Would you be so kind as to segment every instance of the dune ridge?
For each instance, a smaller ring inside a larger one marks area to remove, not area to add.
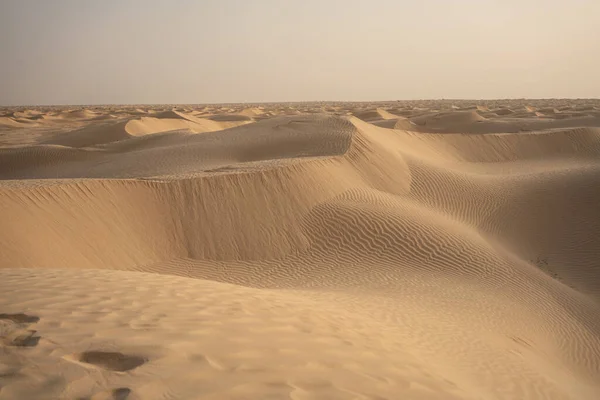
[[[291,398],[592,399],[600,395],[600,221],[597,208],[600,198],[600,127],[592,114],[561,119],[547,118],[549,107],[559,110],[560,104],[487,104],[364,104],[237,106],[171,109],[95,110],[79,113],[75,124],[57,133],[49,128],[10,128],[0,152],[0,290],[9,294],[0,303],[0,325],[8,360],[0,398],[42,398],[42,386],[58,398],[126,395],[130,398],[175,398],[189,396],[204,386],[207,398]],[[103,114],[122,113],[114,122],[95,119]],[[26,363],[18,352],[32,342]],[[593,108],[572,105],[588,114]]]

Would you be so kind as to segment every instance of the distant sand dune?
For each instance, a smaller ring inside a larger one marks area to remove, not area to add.
[[[81,128],[58,134],[43,141],[42,144],[51,144],[77,148],[88,147],[127,139],[131,136],[126,130],[127,122],[112,122],[108,123],[102,123],[87,125]]]
[[[493,133],[511,133],[557,129],[563,129],[571,127],[600,127],[600,118],[583,114],[564,116],[560,119],[537,118],[541,116],[534,113],[524,113],[520,114],[510,113],[511,117],[502,119],[494,118],[504,114],[497,114],[498,109],[491,113],[472,111],[461,111],[438,113],[418,116],[409,120],[418,127],[420,132],[443,133],[472,133],[476,134]]]
[[[456,112],[436,113],[438,114],[424,116],[413,119],[414,124],[430,127],[445,127],[450,128],[455,125],[460,124],[460,125],[469,124],[477,122],[485,121],[485,118],[483,117],[475,111],[454,111]]]
[[[366,121],[379,120],[390,120],[395,119],[398,117],[384,110],[378,108],[373,110],[361,111],[357,111],[352,114],[359,119]]]
[[[174,111],[168,111],[156,114],[151,117],[143,117],[139,119],[130,120],[124,129],[130,134],[135,136],[163,132],[179,130],[189,130],[194,133],[211,132],[220,130],[252,122],[252,120],[245,118],[229,119],[219,120],[199,118],[192,115]]]
[[[5,128],[19,128],[37,126],[34,119],[30,119],[23,117],[0,117],[0,129]]]
[[[341,105],[239,105],[116,110],[20,112],[29,115],[78,115],[65,125],[16,126],[1,132],[0,163],[0,293],[0,345],[5,358],[0,366],[1,398],[184,398],[206,393],[214,398],[234,398],[595,399],[600,393],[600,181],[600,125],[596,116],[546,117],[559,113],[559,103],[441,103],[437,104]],[[589,112],[589,106],[570,106],[569,112]],[[97,119],[109,112],[119,117],[110,122]]]

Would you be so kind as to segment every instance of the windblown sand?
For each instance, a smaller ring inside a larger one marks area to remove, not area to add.
[[[558,399],[591,400],[600,398],[600,101],[538,101],[338,103],[242,105],[0,109],[0,399],[7,399],[357,399]]]

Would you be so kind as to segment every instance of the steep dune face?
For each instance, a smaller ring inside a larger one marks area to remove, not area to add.
[[[11,343],[31,343],[19,329],[31,329],[13,322],[20,313],[38,313],[40,339],[29,355],[38,372],[37,387],[12,379],[1,393],[36,396],[49,381],[55,397],[111,395],[124,388],[144,399],[195,393],[200,376],[210,376],[218,396],[300,396],[386,398],[594,399],[600,392],[600,210],[600,129],[575,127],[528,133],[451,134],[437,131],[488,123],[475,109],[438,113],[407,119],[389,115],[393,125],[381,124],[381,118],[340,117],[316,113],[281,116],[254,121],[237,115],[266,115],[270,110],[230,108],[221,118],[203,119],[209,123],[241,122],[245,125],[196,135],[188,130],[152,133],[157,124],[198,124],[200,118],[175,110],[103,125],[98,122],[25,146],[0,149],[0,279],[0,289],[10,290],[10,299],[0,299]],[[27,366],[8,343],[11,369],[24,372]],[[93,375],[96,370],[136,371],[125,375]],[[160,383],[150,383],[157,374],[163,377]],[[69,331],[77,323],[87,328]]]
[[[159,237],[138,249],[141,256],[150,257],[152,253],[147,247],[163,248],[152,243],[170,243],[162,256],[142,261],[153,262],[180,256],[196,255],[200,258],[240,259],[285,254],[305,242],[299,227],[300,216],[317,203],[362,181],[375,187],[400,192],[407,189],[410,179],[406,172],[394,171],[394,177],[380,175],[380,171],[401,164],[377,139],[362,137],[349,150],[356,128],[349,122],[340,119],[317,117],[271,119],[260,126],[220,132],[216,135],[164,137],[165,143],[130,151],[130,142],[122,142],[128,152],[119,152],[119,145],[114,145],[106,150],[95,149],[75,154],[82,159],[64,161],[61,154],[54,154],[54,169],[44,162],[36,172],[30,167],[39,156],[34,153],[32,158],[21,165],[25,170],[13,169],[12,177],[28,174],[30,178],[40,175],[47,178],[77,178],[98,177],[109,179],[122,176],[123,170],[136,173],[131,178],[154,177],[152,181],[115,181],[111,180],[63,182],[58,185],[37,184],[16,189],[10,188],[11,213],[16,212],[11,219],[26,233],[47,216],[54,220],[58,216],[45,212],[58,202],[69,212],[59,217],[64,223],[64,230],[48,221],[48,229],[56,231],[67,247],[74,241],[88,241],[68,226],[86,220],[91,222],[84,229],[94,231],[93,222],[99,215],[112,215],[107,220],[120,220],[128,235],[141,235],[139,242],[144,243],[150,231],[159,231]],[[109,257],[113,261],[107,265],[122,263],[123,258],[135,255],[127,239],[109,235],[111,227],[108,223],[97,236],[113,236],[115,247],[123,251],[111,255],[99,249],[94,259]],[[37,258],[29,266],[59,266],[70,251],[54,243],[47,249],[53,253],[44,260]],[[170,223],[160,220],[152,230],[142,218],[143,214],[168,216]],[[23,238],[13,238],[16,247],[41,245],[46,246],[50,243]],[[41,214],[30,213],[20,206],[23,202],[43,202]],[[76,259],[67,264],[79,264],[88,256],[75,250]],[[373,162],[369,157],[376,148],[381,157]],[[152,159],[154,166],[141,169],[144,160]],[[55,148],[57,153],[72,154],[68,148]],[[32,256],[41,257],[47,250],[32,251]],[[282,239],[282,246],[268,246],[278,238]],[[238,204],[242,198],[248,205],[240,209]],[[17,259],[5,259],[7,267]],[[6,249],[6,254],[13,254],[12,249]],[[22,160],[26,155],[14,155]],[[170,248],[179,249],[170,254]],[[157,162],[161,154],[164,161]]]

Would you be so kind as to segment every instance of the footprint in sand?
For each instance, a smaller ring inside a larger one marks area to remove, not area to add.
[[[37,331],[33,330],[28,330],[23,332],[17,332],[17,335],[9,339],[8,345],[18,347],[33,347],[37,346],[41,338],[40,336],[36,336]]]
[[[70,358],[79,362],[92,365],[107,370],[121,372],[132,370],[142,365],[147,362],[146,358],[134,355],[128,355],[118,352],[88,351],[72,355]]]
[[[11,314],[0,313],[0,321],[7,321],[9,325],[0,336],[0,340],[9,346],[20,347],[33,347],[37,346],[41,338],[35,334],[38,332],[34,330],[22,329],[28,325],[39,322],[40,317],[28,315],[23,313]]]
[[[131,393],[131,389],[123,387],[125,388],[119,388],[101,392],[94,395],[90,398],[83,398],[77,400],[127,400]]]
[[[20,324],[29,324],[38,322],[40,319],[39,317],[35,316],[28,315],[23,313],[13,314],[8,314],[0,313],[0,320],[5,320]]]

